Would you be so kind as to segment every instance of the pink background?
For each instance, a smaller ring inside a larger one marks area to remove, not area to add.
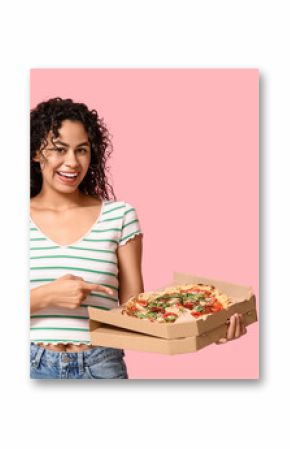
[[[31,69],[31,107],[51,97],[59,96],[86,103],[89,108],[95,108],[104,119],[113,137],[114,150],[110,162],[113,186],[118,199],[131,203],[136,208],[144,233],[143,274],[146,291],[160,287],[171,281],[172,271],[181,271],[211,278],[252,286],[256,294],[259,308],[259,150],[259,72],[255,69]],[[259,377],[259,324],[249,325],[247,335],[223,345],[212,345],[196,353],[171,356],[126,350],[126,361],[130,379],[255,379]]]

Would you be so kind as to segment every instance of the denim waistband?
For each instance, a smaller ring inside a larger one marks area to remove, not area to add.
[[[120,349],[104,347],[95,347],[91,349],[79,352],[60,352],[47,349],[36,344],[31,342],[30,346],[31,356],[31,362],[34,367],[38,367],[41,360],[50,365],[68,364],[72,366],[78,366],[81,373],[84,371],[84,366],[89,366],[95,363],[100,362],[104,360],[109,357],[116,356],[120,358],[124,356],[124,351]]]

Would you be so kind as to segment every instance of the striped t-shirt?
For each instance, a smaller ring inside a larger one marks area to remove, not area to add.
[[[118,292],[118,270],[117,247],[125,244],[136,235],[142,233],[136,211],[129,203],[122,201],[113,201],[103,200],[100,215],[89,231],[80,239],[70,245],[61,246],[49,239],[36,225],[30,217],[30,288],[32,289],[53,281],[66,274],[71,274],[82,277],[87,283],[95,283],[112,288],[114,293],[112,296],[99,292],[93,292],[88,295],[79,308],[73,310],[64,308],[46,308],[32,313],[30,321],[31,325],[30,332],[31,341],[54,344],[60,343],[91,344],[89,328],[88,306],[109,310],[119,305]]]

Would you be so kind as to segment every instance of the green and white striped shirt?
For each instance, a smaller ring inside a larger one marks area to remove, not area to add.
[[[46,308],[32,314],[30,320],[31,324],[30,333],[31,341],[55,344],[59,343],[90,344],[88,306],[109,310],[119,306],[118,293],[118,268],[117,247],[123,245],[138,234],[143,235],[135,208],[123,201],[113,201],[103,200],[99,217],[90,230],[79,240],[70,245],[60,246],[51,240],[38,228],[30,217],[30,289],[35,288],[55,280],[66,274],[71,274],[82,277],[86,282],[99,284],[110,287],[114,292],[112,296],[97,292],[90,293],[79,308],[72,310],[64,308]]]

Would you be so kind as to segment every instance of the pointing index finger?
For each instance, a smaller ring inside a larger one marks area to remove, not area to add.
[[[109,288],[99,284],[92,284],[85,282],[84,288],[89,290],[90,291],[99,291],[110,294],[111,295],[113,294],[113,290]]]

